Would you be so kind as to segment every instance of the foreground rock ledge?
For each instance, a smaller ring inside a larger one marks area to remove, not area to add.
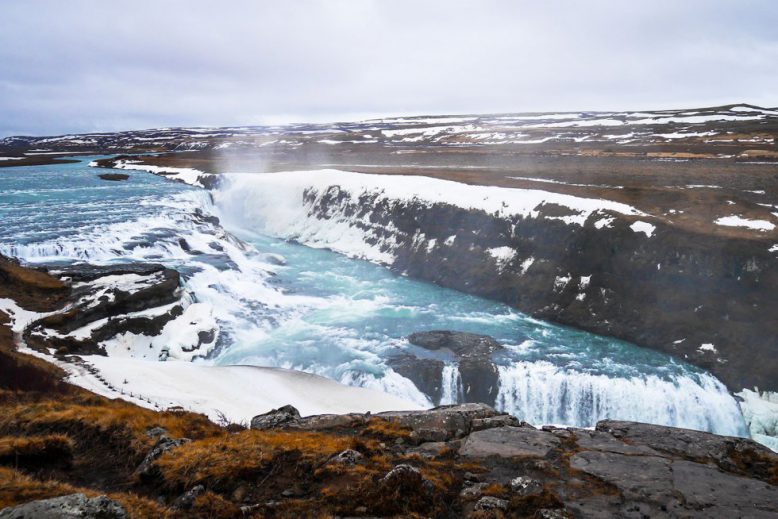
[[[778,517],[778,455],[749,439],[720,436],[704,432],[632,422],[603,420],[592,430],[546,426],[538,429],[483,404],[465,404],[456,406],[442,406],[430,410],[371,414],[325,415],[301,417],[294,407],[286,406],[253,418],[251,428],[267,430],[357,431],[375,419],[382,419],[407,429],[408,435],[395,446],[406,453],[434,458],[444,453],[480,463],[487,472],[467,475],[459,496],[468,503],[463,509],[480,517],[514,516],[517,501],[547,502],[550,508],[536,509],[536,517]],[[342,455],[353,463],[359,463],[359,457]],[[491,495],[498,487],[500,498]]]

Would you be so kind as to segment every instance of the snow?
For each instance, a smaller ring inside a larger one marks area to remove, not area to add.
[[[714,344],[710,343],[703,343],[698,349],[698,351],[703,352],[705,352],[718,353],[716,348]]]
[[[521,266],[521,273],[522,275],[526,274],[526,273],[535,261],[535,257],[529,257],[521,263],[520,268]]]
[[[567,276],[558,276],[555,278],[554,285],[554,289],[556,290],[560,290],[564,289],[571,280],[572,279],[569,275]]]
[[[614,218],[610,217],[605,217],[594,222],[594,225],[596,229],[611,228],[612,224],[615,220]]]
[[[655,226],[649,223],[641,221],[635,221],[630,227],[633,231],[637,233],[641,232],[645,234],[649,239],[653,234],[655,230]]]
[[[163,166],[157,166],[137,163],[136,161],[116,161],[114,169],[135,170],[145,171],[156,174],[163,174],[168,178],[181,181],[187,184],[199,187],[204,187],[200,180],[200,176],[210,176],[208,174],[196,169],[190,168],[178,168]]]
[[[772,231],[776,225],[766,220],[751,220],[735,215],[725,217],[721,217],[714,221],[715,224],[723,226],[738,227],[743,227],[764,232],[767,231]]]
[[[25,158],[26,157],[0,157],[0,161],[19,160],[21,160]]]
[[[499,266],[503,266],[511,260],[515,256],[516,252],[514,249],[508,246],[501,246],[503,247],[491,248],[485,251],[494,258]]]
[[[39,313],[26,310],[17,305],[16,302],[8,298],[0,298],[0,310],[8,315],[11,319],[11,329],[13,333],[18,334],[22,333],[25,327],[34,321],[51,314],[52,313]]]
[[[97,369],[105,382],[99,380],[82,366],[64,362],[56,362],[70,374],[68,381],[98,394],[112,398],[119,397],[145,407],[163,409],[173,406],[180,406],[188,410],[206,414],[213,420],[218,420],[222,414],[235,423],[248,422],[254,416],[287,404],[295,406],[303,415],[421,409],[421,406],[373,389],[347,386],[326,378],[298,371],[250,366],[214,366],[178,361],[159,362],[94,355],[82,357],[85,362]]]
[[[769,252],[778,252],[778,244],[774,244],[768,251]]]

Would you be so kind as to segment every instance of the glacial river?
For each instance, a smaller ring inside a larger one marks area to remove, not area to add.
[[[262,222],[250,221],[220,203],[229,193],[213,193],[133,170],[127,182],[107,182],[96,177],[102,171],[86,166],[94,157],[82,157],[77,164],[0,168],[0,252],[31,263],[155,261],[181,270],[187,288],[199,302],[210,304],[221,328],[217,351],[199,362],[218,364],[248,364],[291,368],[319,374],[350,384],[380,389],[425,405],[437,404],[387,365],[387,358],[399,352],[419,352],[403,338],[412,332],[435,329],[459,330],[491,335],[506,347],[495,359],[500,373],[498,407],[528,422],[591,426],[603,418],[634,420],[706,430],[722,434],[747,435],[738,405],[722,384],[710,374],[671,357],[621,341],[535,320],[505,305],[393,274],[382,266],[261,234]],[[461,392],[454,369],[448,369],[442,404],[455,402]],[[210,217],[221,217],[221,226]]]

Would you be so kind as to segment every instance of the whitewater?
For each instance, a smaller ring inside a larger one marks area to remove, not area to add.
[[[246,365],[287,368],[328,377],[344,384],[380,390],[424,407],[457,402],[464,394],[452,359],[440,354],[446,364],[442,400],[434,401],[389,367],[387,359],[404,352],[423,354],[404,338],[411,333],[438,328],[492,335],[506,347],[495,359],[500,373],[497,407],[529,422],[590,427],[604,418],[641,421],[743,436],[747,434],[740,408],[723,384],[710,374],[666,355],[624,342],[536,320],[505,305],[396,275],[379,264],[388,258],[374,254],[347,228],[314,219],[303,209],[299,186],[268,182],[268,175],[233,175],[214,193],[139,171],[132,171],[130,181],[114,183],[98,180],[88,157],[75,164],[4,169],[0,178],[0,252],[32,264],[46,263],[152,261],[180,270],[189,295],[219,327],[215,348],[192,362],[213,366]]]

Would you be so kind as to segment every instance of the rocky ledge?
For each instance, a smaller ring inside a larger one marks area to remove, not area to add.
[[[702,432],[632,422],[602,421],[592,430],[548,426],[538,429],[482,404],[464,404],[457,406],[445,406],[423,411],[301,417],[293,407],[287,406],[253,418],[251,425],[253,429],[346,432],[356,433],[379,419],[396,425],[407,434],[396,437],[388,448],[402,455],[431,459],[446,457],[478,464],[478,469],[464,475],[458,491],[458,500],[463,514],[475,517],[623,517],[775,517],[778,511],[778,455],[748,439],[719,436]],[[396,467],[384,477],[399,477],[408,483],[410,492],[425,492],[425,480],[411,464]],[[331,462],[360,465],[365,455],[351,449],[340,453]]]
[[[25,308],[37,310],[27,322],[17,322],[18,330],[27,346],[47,355],[53,353],[61,360],[74,360],[66,355],[115,354],[162,361],[171,355],[190,360],[193,356],[206,354],[214,345],[217,333],[214,322],[196,314],[198,309],[181,287],[181,280],[178,271],[156,264],[126,263],[98,266],[86,264],[34,269],[21,267],[17,261],[0,255],[0,280],[5,282],[0,294],[15,300]],[[33,278],[38,276],[41,281],[36,285]]]
[[[89,475],[79,476],[92,486],[87,497],[62,484],[52,489],[35,482],[39,501],[19,500],[0,512],[2,518],[41,517],[165,517],[442,517],[563,519],[568,518],[648,518],[775,517],[778,512],[778,455],[750,440],[633,422],[601,421],[594,430],[548,427],[538,429],[482,404],[465,404],[422,411],[367,414],[301,416],[292,405],[253,418],[250,429],[232,423],[218,428],[191,415],[138,411],[130,429],[134,456],[124,450],[118,455],[129,474],[114,466],[106,477],[106,463],[93,460],[104,481],[92,481]],[[114,435],[103,449],[126,448],[124,413],[108,412],[105,425],[84,425],[83,437],[69,447],[76,458],[93,452],[82,443],[91,435]],[[36,428],[46,423],[49,433],[70,427],[70,435],[81,435],[81,429],[72,429],[85,406],[72,410],[66,423],[60,422],[63,413],[45,414],[37,403],[31,407],[37,415]],[[21,457],[16,470],[65,478],[78,474],[78,460],[65,470],[39,472],[41,461]],[[106,497],[96,494],[118,478],[129,491],[141,492],[148,501],[118,493]],[[18,476],[7,484],[33,486],[28,476]],[[27,429],[26,423],[5,424],[0,428]],[[115,408],[92,398],[91,406]],[[11,408],[13,414],[32,412]]]

